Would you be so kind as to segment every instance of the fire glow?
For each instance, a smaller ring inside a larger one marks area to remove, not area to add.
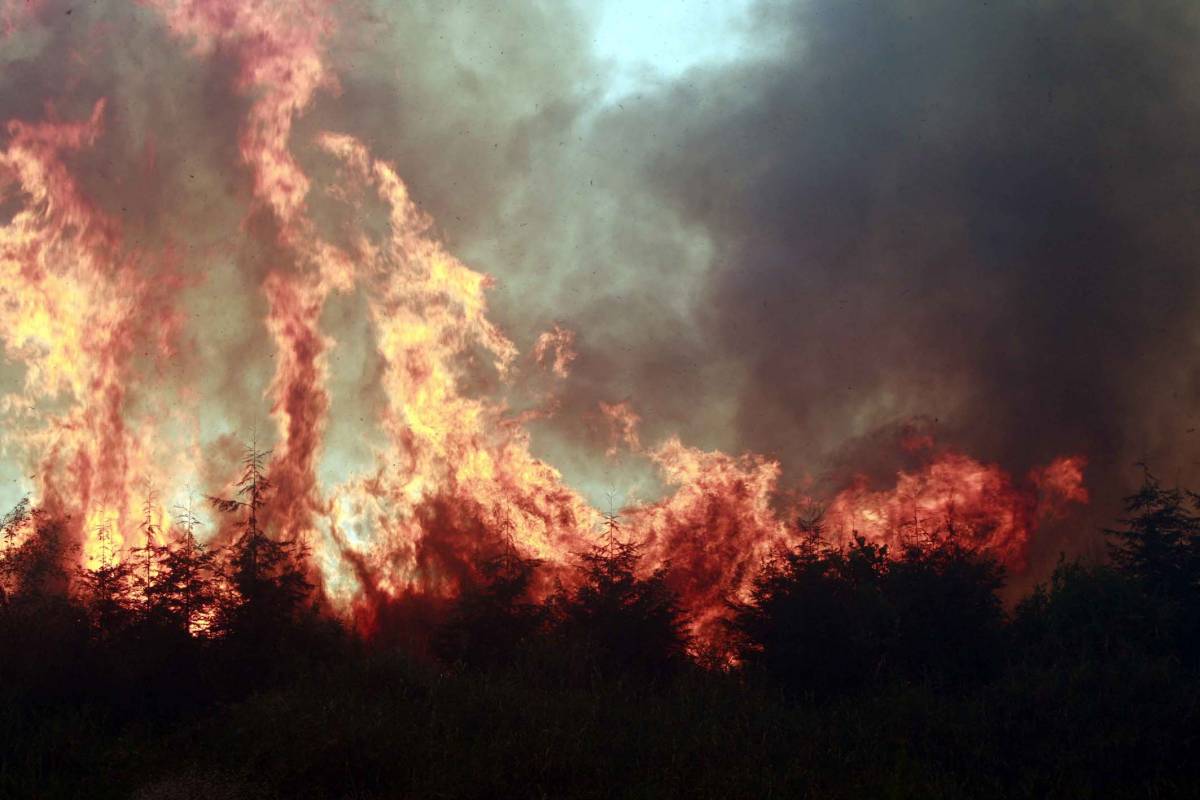
[[[313,573],[331,608],[370,630],[379,606],[417,593],[449,598],[474,577],[474,559],[506,534],[529,556],[563,567],[596,541],[601,513],[532,450],[527,418],[479,387],[515,385],[536,369],[557,383],[570,380],[577,333],[556,323],[537,340],[528,360],[488,315],[489,277],[461,262],[444,246],[403,180],[403,166],[376,158],[365,143],[336,129],[312,135],[314,167],[296,156],[294,127],[319,93],[339,91],[324,48],[335,21],[323,3],[267,0],[157,0],[147,3],[186,51],[179,58],[229,58],[236,66],[233,89],[246,102],[235,140],[252,196],[237,236],[252,240],[266,254],[255,308],[274,348],[274,371],[267,393],[274,439],[266,517],[274,536],[304,539],[311,548]],[[108,99],[100,97],[84,118],[63,116],[48,97],[42,119],[6,119],[0,166],[0,264],[0,328],[5,354],[23,368],[23,387],[3,398],[3,452],[22,458],[34,477],[33,498],[43,510],[71,520],[83,564],[138,546],[147,485],[171,494],[199,481],[206,493],[223,494],[232,438],[202,436],[203,391],[164,376],[166,363],[193,355],[197,333],[180,293],[203,282],[184,251],[130,239],[123,219],[93,202],[76,174],[78,155],[107,147]],[[916,444],[922,464],[881,487],[861,476],[825,499],[781,488],[781,465],[770,457],[699,450],[676,438],[644,443],[636,396],[622,403],[596,397],[596,408],[609,427],[606,456],[649,460],[669,490],[665,497],[621,509],[625,534],[642,546],[647,571],[667,564],[695,631],[703,636],[771,554],[800,536],[795,520],[820,500],[826,536],[843,541],[855,535],[886,543],[948,525],[1013,569],[1021,569],[1037,526],[1087,501],[1082,456],[1063,456],[1017,480],[998,467],[928,441]],[[325,482],[318,475],[330,423],[339,413],[330,388],[330,354],[339,342],[321,320],[332,298],[352,296],[365,303],[382,401],[375,410],[374,464]],[[4,32],[31,23],[38,4],[7,4],[1,17]],[[170,516],[158,509],[156,525],[169,529]]]

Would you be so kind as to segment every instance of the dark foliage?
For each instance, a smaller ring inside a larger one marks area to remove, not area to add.
[[[891,557],[886,548],[857,537],[848,547],[832,547],[814,530],[795,548],[769,563],[755,582],[750,602],[736,605],[731,625],[740,643],[739,658],[751,672],[760,672],[779,683],[810,695],[827,695],[899,680],[955,685],[991,677],[1000,656],[1003,615],[997,592],[1003,583],[1002,569],[987,556],[961,548],[951,532],[904,547],[899,557]]]
[[[889,633],[889,621],[881,586],[886,563],[886,550],[860,539],[848,548],[833,548],[813,533],[799,546],[768,563],[754,585],[751,602],[737,607],[732,626],[742,642],[739,657],[749,669],[762,672],[775,681],[801,689],[824,692],[856,688],[872,680],[883,666],[885,640]]]
[[[478,668],[510,664],[532,645],[537,636],[543,632],[546,622],[546,611],[528,596],[532,580],[540,562],[507,552],[484,560],[480,565],[480,583],[465,588],[446,621],[435,636],[434,651],[444,662]]]
[[[991,556],[963,548],[951,529],[944,534],[905,546],[899,558],[889,563],[882,583],[892,625],[888,652],[891,669],[910,680],[953,685],[994,678],[1002,658],[1004,613],[998,595],[1004,581],[1003,569]]]
[[[236,682],[252,687],[290,669],[291,656],[301,657],[327,637],[329,627],[306,601],[312,598],[313,584],[307,579],[308,553],[302,541],[277,539],[268,534],[262,516],[272,485],[266,474],[266,460],[270,452],[247,446],[243,459],[243,472],[234,498],[209,498],[216,511],[240,516],[238,534],[215,562],[224,582],[224,591],[216,592],[211,629],[224,645],[219,654],[226,659],[225,670]]]
[[[1111,541],[1112,560],[1121,573],[1136,581],[1144,595],[1155,602],[1155,619],[1145,621],[1153,624],[1154,635],[1168,635],[1171,648],[1192,666],[1200,666],[1200,495],[1177,488],[1164,488],[1147,469],[1141,490],[1125,499],[1126,515],[1120,519],[1122,527],[1106,531]]]
[[[433,638],[434,661],[349,636],[313,611],[303,548],[268,535],[265,466],[250,453],[249,489],[217,507],[236,516],[237,536],[209,550],[195,539],[195,517],[179,512],[175,530],[148,533],[128,564],[102,555],[89,571],[62,567],[79,559],[66,543],[66,524],[21,503],[0,524],[0,796],[87,797],[387,798],[400,796],[711,797],[1187,797],[1200,779],[1200,689],[1195,660],[1195,497],[1152,480],[1128,500],[1109,566],[1064,562],[1006,617],[997,595],[1004,576],[993,560],[962,547],[951,529],[892,551],[859,539],[842,548],[823,541],[815,524],[796,546],[765,565],[748,602],[733,606],[731,628],[739,643],[736,668],[702,670],[690,656],[685,622],[664,571],[643,570],[636,546],[610,534],[545,601],[546,569],[511,546],[483,560]]]
[[[658,680],[677,672],[686,662],[689,642],[684,618],[675,595],[666,583],[667,568],[661,568],[644,577],[638,575],[640,556],[635,543],[610,540],[608,544],[596,547],[581,556],[578,585],[571,589],[561,588],[549,601],[550,637],[557,651],[565,656],[567,673],[575,677],[629,675]]]

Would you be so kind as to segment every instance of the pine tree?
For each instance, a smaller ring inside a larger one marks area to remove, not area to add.
[[[240,532],[226,551],[223,568],[233,594],[222,606],[220,625],[225,633],[269,638],[279,634],[295,617],[296,613],[312,588],[304,573],[304,563],[307,553],[301,542],[293,540],[277,540],[268,536],[261,517],[272,487],[265,471],[270,450],[260,450],[255,442],[245,447],[242,463],[243,470],[233,498],[209,497],[215,508],[222,513],[245,515],[239,524]]]
[[[1143,583],[1150,593],[1178,600],[1190,597],[1200,590],[1200,513],[1200,495],[1177,488],[1164,488],[1150,471],[1145,469],[1143,483],[1138,492],[1125,498],[1126,515],[1119,519],[1124,528],[1104,530],[1112,541],[1111,556],[1120,569]]]
[[[1177,488],[1164,488],[1153,474],[1146,469],[1141,489],[1125,499],[1126,516],[1120,518],[1123,528],[1105,530],[1111,541],[1111,556],[1118,570],[1136,582],[1161,610],[1160,615],[1167,622],[1159,625],[1180,655],[1191,664],[1200,663],[1200,495]]]
[[[500,525],[500,539],[497,552],[479,562],[479,582],[466,588],[455,604],[448,619],[439,629],[434,641],[434,649],[444,661],[476,667],[489,666],[509,662],[529,643],[542,626],[543,609],[530,598],[530,588],[541,561],[521,555],[513,534],[516,525],[507,516]]]
[[[188,505],[174,507],[173,540],[162,549],[157,571],[148,585],[147,599],[152,615],[168,625],[189,634],[198,634],[207,629],[216,599],[216,572],[213,554],[197,541],[195,532],[201,523],[193,511],[190,494]]]
[[[622,538],[618,516],[610,510],[604,517],[604,529],[599,543],[580,557],[578,585],[572,590],[561,589],[551,603],[556,632],[568,646],[590,671],[605,673],[638,673],[652,677],[660,677],[676,670],[685,661],[690,644],[678,599],[667,583],[667,567],[661,567],[646,577],[639,577],[640,550],[636,543]]]
[[[152,611],[151,591],[159,565],[165,555],[166,548],[156,542],[161,536],[160,526],[154,522],[154,513],[157,507],[157,494],[152,486],[147,485],[145,497],[142,508],[143,515],[138,527],[144,538],[143,546],[133,549],[130,567],[133,587],[141,603],[143,616],[150,616]]]
[[[121,633],[130,621],[132,603],[130,593],[131,568],[115,551],[112,542],[112,521],[104,520],[93,528],[99,544],[99,553],[97,567],[79,569],[78,575],[91,621],[98,638],[108,639]]]

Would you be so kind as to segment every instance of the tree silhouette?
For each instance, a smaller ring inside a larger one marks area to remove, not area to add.
[[[160,526],[154,522],[153,515],[156,508],[157,495],[152,486],[147,485],[142,508],[143,513],[139,528],[144,538],[142,546],[132,550],[130,569],[133,588],[140,599],[143,612],[149,614],[152,608],[150,594],[159,565],[165,555],[166,548],[156,542],[161,536]]]
[[[1004,583],[1004,569],[989,555],[962,546],[952,526],[904,544],[898,557],[890,561],[881,585],[894,625],[889,644],[891,667],[907,678],[928,682],[959,684],[993,676],[999,668],[1002,654],[1004,613],[998,594]]]
[[[686,660],[690,643],[683,614],[677,597],[667,583],[668,566],[660,567],[645,577],[639,577],[640,551],[635,543],[622,539],[616,514],[605,515],[605,527],[601,542],[581,556],[578,568],[579,584],[573,589],[561,588],[550,601],[550,610],[554,635],[564,643],[574,662],[571,666],[599,674],[636,674],[652,678],[660,678],[678,670]]]
[[[245,447],[242,462],[243,471],[236,486],[237,492],[233,498],[210,497],[211,503],[219,512],[244,515],[239,524],[240,531],[226,550],[222,566],[231,591],[221,604],[217,620],[219,629],[226,634],[261,641],[273,641],[294,621],[297,610],[312,588],[304,573],[305,547],[296,540],[276,540],[267,535],[261,517],[271,485],[265,471],[270,450],[259,450],[255,442]]]
[[[1139,584],[1148,596],[1160,602],[1170,618],[1170,626],[1179,652],[1192,663],[1200,660],[1200,512],[1200,495],[1177,488],[1164,488],[1149,470],[1145,468],[1143,482],[1139,491],[1125,498],[1125,515],[1118,520],[1123,527],[1104,530],[1110,541],[1110,552],[1116,568]]]
[[[216,566],[214,554],[198,542],[195,532],[200,523],[193,511],[190,496],[188,505],[174,507],[173,541],[161,549],[158,567],[147,586],[146,595],[150,613],[158,620],[170,627],[193,635],[206,632],[214,604],[217,600],[216,579]]]
[[[738,658],[751,672],[759,672],[792,689],[808,693],[826,693],[858,688],[873,679],[884,664],[885,643],[891,624],[881,589],[888,549],[857,537],[849,547],[837,549],[822,539],[820,526],[814,523],[797,546],[770,559],[755,580],[749,603],[735,604],[731,627],[740,643]]]
[[[502,526],[501,551],[478,563],[479,582],[466,587],[452,608],[449,618],[438,630],[434,643],[434,651],[445,661],[475,667],[485,667],[510,663],[531,642],[544,623],[544,610],[529,595],[531,584],[541,561],[521,556],[511,536],[511,520]]]
[[[1191,597],[1200,587],[1200,513],[1200,495],[1177,488],[1163,488],[1153,474],[1146,470],[1139,491],[1125,498],[1125,515],[1118,520],[1124,527],[1104,530],[1111,541],[1111,554],[1114,561],[1123,571],[1144,583],[1148,591],[1174,598]]]
[[[36,703],[71,694],[74,686],[82,691],[89,638],[101,636],[100,628],[90,624],[87,610],[74,601],[69,592],[70,574],[65,566],[76,547],[67,545],[64,521],[47,515],[23,502],[13,513],[6,516],[3,534],[6,544],[0,563],[0,571],[6,592],[6,601],[0,609],[0,683]]]
[[[6,589],[6,596],[10,600],[66,595],[69,576],[64,564],[69,553],[78,548],[66,545],[62,521],[43,514],[39,509],[32,508],[26,497],[4,517],[0,530],[4,545],[0,558],[0,578]]]
[[[1046,665],[1065,665],[1074,669],[1080,665],[1115,664],[1129,658],[1139,658],[1149,653],[1162,654],[1171,650],[1171,615],[1167,606],[1144,591],[1142,585],[1111,565],[1091,565],[1061,558],[1048,582],[1040,584],[1016,605],[1009,632],[1014,658],[1025,662]]]
[[[814,695],[846,692],[884,681],[906,680],[944,684],[960,684],[994,675],[1000,661],[1004,616],[997,593],[1003,583],[1003,571],[993,558],[961,547],[952,528],[908,540],[898,555],[857,535],[847,546],[836,547],[823,540],[819,521],[804,526],[802,542],[767,563],[753,585],[749,603],[735,604],[731,626],[740,644],[738,657],[750,669],[792,689]]]
[[[18,538],[28,527],[32,518],[32,514],[28,497],[23,497],[0,521],[0,605],[7,603],[10,593],[14,588],[16,567],[17,543]]]
[[[94,527],[100,550],[97,566],[89,568],[81,568],[77,574],[92,623],[100,639],[110,639],[122,633],[131,620],[133,601],[131,597],[131,566],[114,552],[112,544],[112,522],[106,519]]]

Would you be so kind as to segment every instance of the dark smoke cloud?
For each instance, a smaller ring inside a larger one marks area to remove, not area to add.
[[[1103,501],[1133,476],[1132,461],[1143,457],[1162,470],[1195,476],[1197,373],[1197,180],[1191,168],[1200,153],[1200,112],[1193,94],[1200,71],[1196,41],[1200,10],[1190,3],[1101,3],[813,2],[761,7],[762,26],[790,32],[780,58],[703,75],[643,103],[632,121],[611,123],[627,138],[658,130],[658,146],[644,162],[656,194],[713,237],[717,264],[701,313],[720,354],[745,362],[750,372],[738,395],[738,438],[745,447],[792,457],[831,454],[846,440],[914,413],[935,417],[944,438],[1019,472],[1058,453],[1083,451],[1094,465],[1089,475]]]
[[[496,300],[505,325],[524,346],[555,318],[579,330],[580,353],[557,426],[565,435],[596,399],[630,398],[645,418],[650,440],[676,429],[692,442],[775,454],[796,472],[862,461],[877,435],[920,415],[938,438],[1020,473],[1065,451],[1088,455],[1101,517],[1113,509],[1106,501],[1138,477],[1132,463],[1143,457],[1172,478],[1194,475],[1197,388],[1197,185],[1190,169],[1200,150],[1197,31],[1200,14],[1190,3],[828,2],[761,3],[752,21],[765,50],[733,65],[693,70],[674,84],[651,86],[596,112],[604,72],[587,57],[586,19],[540,8],[441,15],[410,10],[374,17],[383,61],[343,71],[345,90],[329,107],[329,117],[375,129],[373,144],[394,159],[460,251],[503,281]]]
[[[761,3],[746,23],[763,47],[731,65],[705,67],[606,102],[611,68],[590,55],[594,21],[588,8],[555,3],[347,3],[337,5],[337,32],[328,51],[340,88],[322,92],[294,129],[293,146],[307,170],[323,168],[309,142],[321,129],[351,133],[396,166],[458,256],[501,279],[492,299],[500,322],[525,353],[556,320],[577,331],[580,356],[560,388],[561,411],[536,428],[535,445],[574,479],[604,480],[604,467],[580,455],[575,442],[593,440],[596,402],[629,399],[644,420],[643,441],[652,444],[673,431],[697,446],[764,452],[782,459],[791,476],[890,466],[878,455],[915,416],[941,440],[1020,473],[1061,453],[1087,454],[1099,521],[1113,509],[1104,503],[1137,478],[1131,462],[1144,457],[1168,478],[1195,479],[1197,375],[1197,183],[1190,168],[1200,154],[1198,10],[1189,2],[823,2]],[[103,165],[81,157],[86,188],[111,213],[121,212],[146,244],[174,241],[198,283],[184,304],[205,330],[168,369],[225,401],[206,424],[223,432],[260,414],[272,358],[255,289],[264,254],[252,244],[230,254],[220,248],[241,226],[249,200],[248,176],[236,153],[236,130],[250,99],[235,90],[229,54],[190,58],[152,15],[131,3],[45,3],[42,26],[4,42],[0,94],[3,117],[41,118],[46,97],[66,116],[80,117],[101,94],[111,98]],[[363,436],[347,419],[369,418],[378,396],[343,396],[374,370],[359,305],[353,298],[331,300],[332,448]]]

